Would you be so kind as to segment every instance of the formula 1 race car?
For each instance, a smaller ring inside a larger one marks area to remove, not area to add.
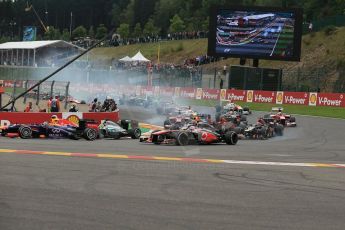
[[[114,122],[109,120],[104,120],[99,126],[100,137],[107,138],[119,139],[122,137],[130,137],[133,139],[138,139],[141,135],[141,130],[140,130],[138,122],[133,120],[120,120],[118,124]]]
[[[36,138],[53,138],[57,139],[66,138],[77,140],[83,138],[87,140],[92,141],[96,139],[98,135],[98,130],[97,125],[94,121],[80,120],[78,125],[65,119],[60,119],[59,123],[53,124],[46,122],[42,124],[36,124],[28,125],[18,124],[10,125],[2,129],[1,135],[9,137],[19,137],[23,139]]]
[[[174,112],[175,110],[176,112],[176,108],[177,106],[172,102],[160,102],[156,104],[156,111],[158,115],[168,115]]]
[[[224,133],[219,133],[214,130],[202,128],[198,128],[194,126],[189,126],[179,130],[170,130],[156,131],[152,132],[150,137],[147,142],[158,144],[174,144],[182,146],[192,144],[207,144],[220,143],[224,142],[229,145],[233,145],[237,144],[238,136],[235,132],[231,131],[227,131]]]
[[[237,104],[230,102],[224,106],[223,107],[223,113],[225,113],[229,111],[234,111],[240,113],[238,114],[248,115],[252,114],[251,109],[250,111],[249,107],[243,107]]]
[[[263,117],[266,123],[272,122],[274,121],[284,126],[289,127],[297,127],[296,118],[291,115],[282,113],[283,109],[284,108],[279,107],[275,107],[273,108],[272,109],[272,113],[268,114],[265,114],[264,117]]]
[[[249,139],[266,139],[270,138],[274,136],[282,136],[284,127],[280,124],[276,124],[278,125],[274,127],[267,125],[252,124],[245,127],[246,128],[239,127],[235,127],[234,131],[238,134],[242,134],[244,138]]]

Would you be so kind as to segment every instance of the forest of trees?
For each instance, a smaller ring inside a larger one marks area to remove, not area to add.
[[[22,33],[23,26],[37,26],[39,29],[38,34],[38,38],[45,39],[70,39],[70,28],[72,32],[72,38],[77,37],[88,36],[94,38],[100,38],[110,30],[114,29],[124,37],[136,37],[144,35],[154,35],[172,33],[182,31],[196,31],[207,30],[208,26],[208,18],[210,6],[214,4],[223,5],[253,5],[276,6],[299,7],[304,8],[304,21],[309,21],[322,18],[333,15],[345,14],[345,0],[234,0],[75,0],[71,1],[63,0],[34,0],[28,1],[30,6],[32,4],[46,26],[50,28],[48,33],[45,33],[33,11],[25,11],[27,4],[27,0],[0,0],[0,37],[2,41],[7,40],[19,40]]]

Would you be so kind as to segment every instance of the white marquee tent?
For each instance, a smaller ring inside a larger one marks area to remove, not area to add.
[[[131,58],[133,60],[131,61],[145,62],[149,62],[150,60],[146,58],[142,55],[140,51],[138,51],[138,53]]]
[[[125,57],[118,60],[122,62],[129,62],[133,61],[132,58],[131,58],[128,56]]]

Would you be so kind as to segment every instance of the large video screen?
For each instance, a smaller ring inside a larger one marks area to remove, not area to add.
[[[293,61],[299,61],[300,57],[302,26],[302,10],[298,9],[270,8],[265,7],[245,8],[238,7],[230,9],[218,8],[213,9],[210,19],[210,28],[208,50],[208,55],[212,56],[249,58],[260,59],[271,59]]]

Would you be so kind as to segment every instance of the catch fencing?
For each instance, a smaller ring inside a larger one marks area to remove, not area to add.
[[[23,103],[25,104],[29,98],[35,100],[37,106],[41,100],[47,100],[56,96],[59,96],[60,101],[64,101],[64,108],[66,109],[70,98],[70,94],[69,90],[70,82],[52,81],[47,81],[42,83],[38,86],[23,96]],[[11,81],[13,80],[0,80],[0,87],[8,88],[12,89],[8,93],[12,99],[16,97],[20,94],[28,89],[37,83],[38,81],[33,80],[29,80],[25,81],[19,80]],[[14,102],[13,105],[14,107]]]

